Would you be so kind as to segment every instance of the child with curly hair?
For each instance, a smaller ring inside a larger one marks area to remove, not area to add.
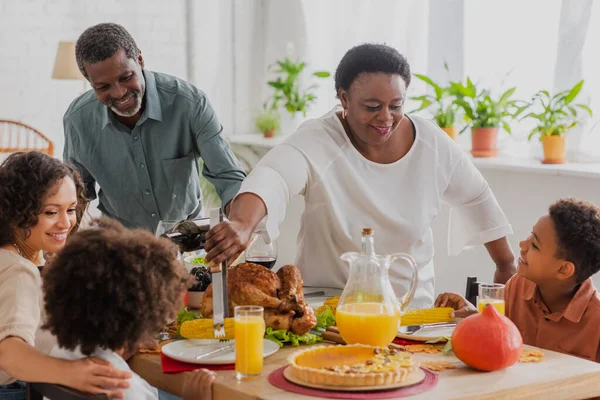
[[[505,289],[506,316],[512,320],[520,331],[525,344],[531,345],[600,362],[600,297],[590,277],[600,270],[600,209],[592,203],[567,197],[554,203],[549,208],[549,213],[538,220],[529,237],[520,243],[520,255],[517,274],[507,282]],[[463,317],[477,312],[476,308],[460,295],[453,293],[443,293],[436,299],[436,306],[454,307],[456,316]]]
[[[128,230],[116,221],[104,218],[92,222],[89,228],[74,235],[62,251],[55,255],[44,270],[44,296],[47,321],[44,326],[57,337],[58,345],[52,350],[51,355],[67,359],[78,359],[87,356],[94,356],[108,361],[124,370],[129,368],[123,357],[126,350],[135,348],[139,342],[157,334],[167,323],[175,318],[190,281],[189,275],[178,259],[178,249],[173,243],[142,230]],[[183,391],[185,400],[210,399],[212,395],[211,385],[215,378],[215,373],[207,370],[199,370],[188,378]],[[174,398],[158,390],[134,373],[130,387],[125,393],[125,399],[153,399]]]
[[[70,166],[39,152],[13,153],[0,166],[0,399],[25,400],[25,382],[41,382],[54,383],[93,393],[101,393],[117,396],[121,394],[119,390],[104,390],[101,385],[109,381],[114,388],[127,387],[130,373],[113,368],[108,362],[95,358],[67,361],[50,357],[34,347],[40,348],[40,334],[42,283],[37,265],[41,262],[41,252],[54,253],[62,249],[69,235],[77,230],[87,204],[82,180],[77,172]]]

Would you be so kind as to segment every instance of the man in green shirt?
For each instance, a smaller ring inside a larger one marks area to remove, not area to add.
[[[222,134],[223,129],[206,95],[191,84],[174,77],[144,69],[144,59],[133,38],[121,25],[105,23],[86,29],[76,43],[76,57],[79,68],[93,89],[74,100],[64,115],[65,145],[63,159],[78,167],[86,184],[86,194],[92,200],[96,198],[95,184],[99,185],[99,208],[103,214],[116,219],[128,227],[141,227],[154,231],[160,220],[178,220],[196,217],[202,209],[202,195],[199,184],[199,157],[205,162],[202,173],[215,187],[225,210],[238,191],[245,174]]]

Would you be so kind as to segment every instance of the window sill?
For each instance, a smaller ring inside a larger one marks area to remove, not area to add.
[[[483,170],[529,173],[545,175],[565,176],[591,178],[600,178],[600,163],[571,162],[563,164],[556,164],[552,165],[542,164],[540,160],[532,157],[513,157],[501,154],[493,158],[471,158],[474,164],[478,169]],[[286,136],[277,136],[273,138],[265,138],[260,134],[246,134],[242,135],[233,135],[228,137],[230,143],[243,146],[256,147],[269,149],[281,143],[285,140]]]

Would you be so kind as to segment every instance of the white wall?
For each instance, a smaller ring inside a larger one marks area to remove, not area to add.
[[[230,126],[233,113],[231,98],[233,83],[230,77],[232,69],[231,8],[232,0],[208,1],[192,1],[192,47],[188,53],[186,34],[186,0],[180,0],[114,0],[92,1],[70,0],[0,0],[0,119],[19,120],[32,126],[44,133],[55,143],[55,156],[61,157],[63,145],[62,117],[71,101],[82,92],[83,85],[81,81],[52,80],[51,75],[58,43],[61,39],[75,41],[86,28],[101,22],[113,22],[121,24],[132,34],[144,56],[146,67],[151,70],[167,73],[184,79],[188,78],[188,54],[192,55],[194,68],[189,80],[207,93],[226,129]]]
[[[541,216],[547,213],[548,205],[562,197],[574,197],[592,202],[600,206],[599,178],[567,177],[536,173],[510,172],[485,169],[482,173],[490,185],[499,203],[513,227],[514,233],[509,239],[513,251],[518,256],[518,242],[529,235],[533,226]],[[479,246],[464,251],[458,256],[447,256],[448,207],[444,207],[432,225],[434,236],[435,255],[434,260],[436,275],[436,293],[451,291],[464,294],[467,276],[476,276],[481,282],[492,281],[495,268],[484,246]],[[302,198],[296,198],[291,205],[287,216],[281,228],[281,235],[277,242],[280,250],[277,266],[295,262],[295,242],[303,206]],[[593,278],[596,286],[600,288],[600,273]]]

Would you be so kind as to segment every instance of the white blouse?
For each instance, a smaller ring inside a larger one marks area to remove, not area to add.
[[[270,151],[257,165],[243,183],[239,193],[251,192],[262,198],[267,208],[266,230],[273,240],[277,237],[290,200],[297,195],[304,195],[305,209],[301,219],[296,264],[301,271],[305,285],[339,288],[344,288],[350,267],[339,258],[344,252],[361,250],[361,233],[363,227],[372,227],[375,233],[375,249],[378,254],[408,253],[415,259],[419,268],[419,284],[411,306],[420,308],[432,306],[434,298],[433,238],[431,224],[445,202],[451,206],[448,240],[448,250],[451,255],[456,255],[466,246],[483,244],[511,234],[512,229],[484,178],[461,149],[440,129],[430,121],[414,116],[410,117],[415,127],[416,140],[405,156],[392,164],[378,164],[364,158],[351,143],[334,109],[319,119],[306,121],[284,142]],[[408,289],[411,272],[407,264],[397,263],[390,267],[390,280],[397,295],[402,296]]]

